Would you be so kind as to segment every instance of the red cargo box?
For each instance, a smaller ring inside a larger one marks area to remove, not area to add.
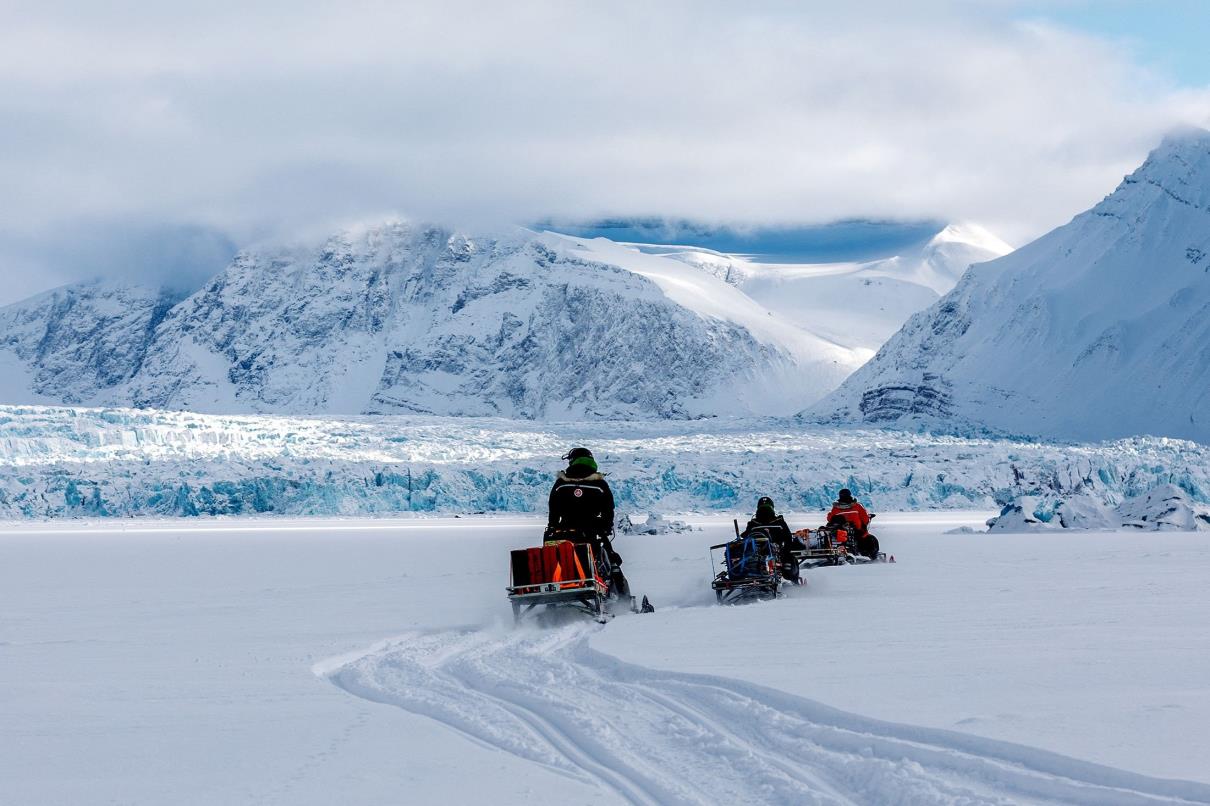
[[[511,551],[512,585],[517,588],[548,583],[561,583],[559,587],[575,587],[575,582],[594,578],[591,546],[587,544],[579,544],[568,541],[557,541],[538,547]]]

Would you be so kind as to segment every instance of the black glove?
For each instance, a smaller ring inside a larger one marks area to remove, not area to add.
[[[613,566],[620,566],[622,563],[622,559],[620,555],[616,552],[611,550],[609,554],[610,561]]]

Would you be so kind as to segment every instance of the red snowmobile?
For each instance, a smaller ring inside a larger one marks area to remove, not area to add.
[[[516,623],[539,605],[546,605],[543,615],[563,610],[583,612],[603,624],[618,611],[650,612],[654,610],[645,595],[639,605],[629,593],[618,569],[612,566],[609,551],[597,552],[593,541],[562,539],[556,534],[539,547],[511,551],[511,583],[507,590]]]

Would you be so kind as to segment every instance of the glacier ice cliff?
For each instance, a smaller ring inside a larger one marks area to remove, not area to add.
[[[811,426],[778,419],[561,423],[419,416],[303,417],[202,414],[124,409],[0,406],[0,518],[233,515],[237,514],[350,515],[409,512],[542,512],[560,455],[577,443],[591,446],[608,475],[622,510],[635,512],[748,511],[760,495],[772,495],[782,509],[802,514],[805,526],[830,504],[839,486],[851,487],[872,509],[1000,508],[1023,496],[1092,496],[1109,506],[1167,484],[1177,485],[1191,502],[1210,503],[1210,448],[1179,440],[1139,439],[1080,445]]]

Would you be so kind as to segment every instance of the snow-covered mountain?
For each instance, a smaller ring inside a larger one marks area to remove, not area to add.
[[[977,224],[948,225],[921,243],[908,244],[897,254],[868,260],[827,263],[766,263],[758,257],[747,258],[694,248],[642,246],[645,251],[656,251],[694,265],[737,287],[758,304],[843,346],[874,351],[899,329],[911,315],[930,306],[954,287],[962,273],[972,264],[992,260],[1012,252],[1012,247]]]
[[[623,267],[554,237],[520,233],[480,240],[446,230],[398,223],[334,237],[316,252],[243,254],[211,283],[176,307],[159,326],[147,360],[128,388],[137,406],[208,411],[309,412],[415,412],[459,415],[665,417],[744,412],[783,413],[797,397],[822,395],[863,358],[770,317],[741,309],[747,301],[728,286],[668,261]],[[792,389],[771,394],[760,385],[770,379]]]
[[[659,254],[637,246],[523,230],[477,238],[444,228],[396,222],[339,233],[318,247],[245,251],[206,285],[182,301],[152,290],[93,283],[65,288],[0,310],[0,363],[7,371],[6,402],[67,402],[235,413],[419,413],[536,418],[674,418],[716,415],[781,415],[794,413],[833,389],[872,354],[879,334],[936,297],[931,285],[956,276],[970,260],[990,256],[977,240],[949,227],[930,243],[928,256],[822,268],[765,265],[701,249]],[[787,288],[814,288],[833,281],[854,292],[887,282],[900,290],[891,313],[868,304],[847,315],[854,337],[826,319],[831,303],[790,305],[787,292],[765,294],[718,271],[717,261],[729,262],[736,276],[770,279],[784,270]]]
[[[1210,441],[1210,132],[1195,130],[1172,134],[1107,198],[1066,225],[1003,258],[976,266],[965,274],[955,289],[926,311],[916,315],[863,367],[811,411],[812,416],[850,422],[918,424],[947,428],[987,427],[997,431],[1089,440],[1145,433]]]

